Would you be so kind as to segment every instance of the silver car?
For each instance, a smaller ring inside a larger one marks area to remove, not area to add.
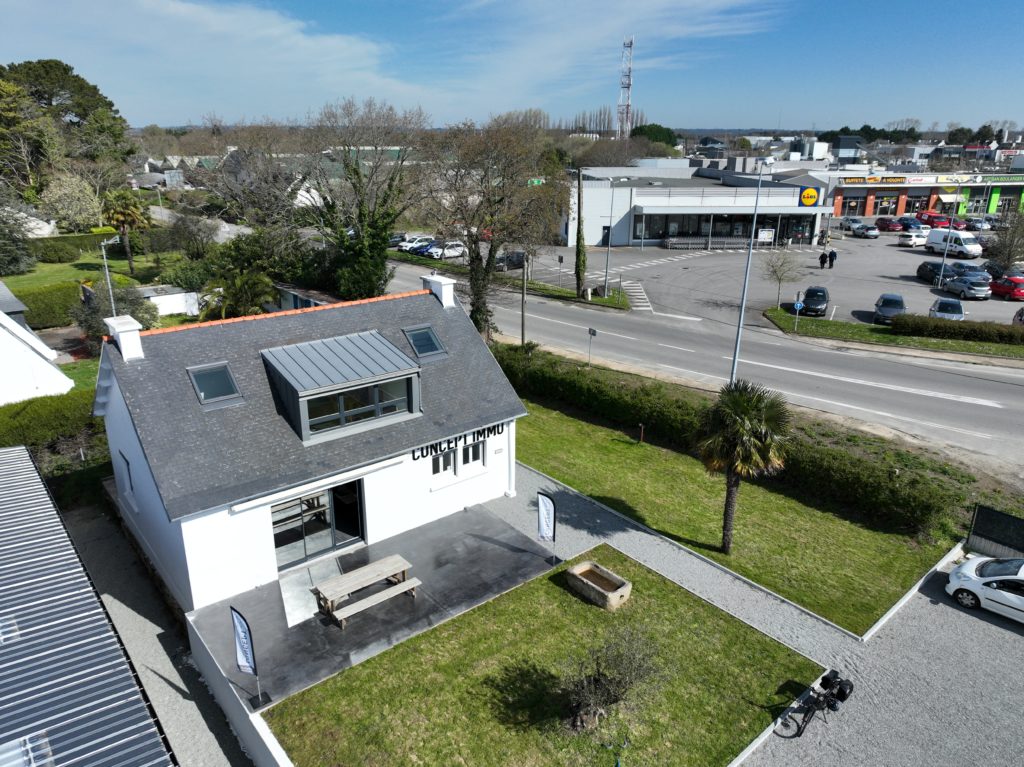
[[[985,270],[984,266],[972,263],[959,261],[949,264],[952,272],[955,276],[966,276],[976,280],[982,280],[986,282],[991,282],[992,276]]]
[[[973,275],[960,275],[945,281],[944,290],[949,293],[959,296],[962,301],[968,298],[984,300],[991,298],[991,289],[989,281]]]
[[[940,298],[933,303],[929,310],[929,317],[934,318],[961,321],[965,319],[965,313],[959,300]]]

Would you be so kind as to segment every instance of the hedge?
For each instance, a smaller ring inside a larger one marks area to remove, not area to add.
[[[80,250],[84,252],[100,252],[100,242],[108,239],[112,236],[110,233],[98,232],[96,233],[88,233],[61,235],[54,237],[40,238],[33,240],[34,247],[47,248],[52,244],[60,243],[57,248],[73,247],[76,253]]]
[[[788,447],[785,469],[774,477],[761,480],[764,485],[789,489],[791,495],[800,495],[816,504],[844,508],[884,529],[912,533],[927,532],[966,500],[944,483],[919,470],[903,468],[898,473],[883,460],[824,445],[795,431]],[[652,440],[694,455],[705,411],[713,404],[710,396],[696,403],[675,392],[683,388],[657,382],[635,383],[535,349],[495,344],[491,350],[519,395],[557,401],[616,425],[633,429],[644,423],[646,433]]]
[[[892,332],[897,335],[998,343],[1017,345],[1024,345],[1024,327],[989,322],[969,321],[952,321],[919,315],[905,314],[893,318]]]
[[[33,329],[67,326],[70,322],[68,315],[69,310],[80,302],[80,284],[74,281],[66,281],[48,285],[33,287],[24,287],[12,290],[16,297],[25,304],[27,310],[24,318]]]
[[[24,445],[31,448],[38,448],[52,443],[60,439],[77,436],[88,428],[98,427],[101,422],[90,414],[95,393],[94,388],[76,388],[63,395],[41,397],[22,402],[0,406],[0,446],[11,446]]]
[[[42,238],[29,241],[29,250],[41,263],[71,263],[77,261],[81,255],[79,247],[63,238]]]

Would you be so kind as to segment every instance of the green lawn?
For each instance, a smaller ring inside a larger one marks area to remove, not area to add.
[[[20,288],[39,287],[60,282],[90,280],[99,280],[103,278],[103,261],[100,252],[86,252],[78,261],[62,264],[40,263],[28,274],[7,276],[3,281],[15,294]],[[133,279],[140,284],[146,284],[156,279],[162,270],[180,261],[183,257],[178,251],[158,254],[138,256],[134,258],[136,272]],[[108,256],[108,265],[110,272],[131,279],[126,258],[113,258]]]
[[[95,388],[97,381],[99,362],[98,358],[82,360],[60,366],[60,370],[66,375],[73,380],[76,388]]]
[[[763,314],[780,329],[787,333],[815,337],[937,351],[964,353],[1015,358],[1024,358],[1024,346],[961,340],[918,337],[895,335],[889,326],[859,324],[848,322],[801,317],[797,326],[796,317],[783,309],[770,308]]]
[[[543,576],[280,703],[262,714],[296,766],[345,765],[400,767],[406,765],[539,766],[564,767],[615,764],[616,753],[602,744],[631,742],[622,753],[623,765],[725,765],[821,672],[815,664],[706,603],[611,548],[602,546],[587,555],[634,582],[631,601],[616,613],[608,613],[581,601],[566,589],[561,575]],[[558,681],[566,659],[598,645],[606,630],[624,624],[641,625],[657,642],[665,676],[661,685],[616,708],[598,731],[575,735],[562,724]]]
[[[732,554],[727,557],[719,552],[724,496],[724,477],[708,475],[698,459],[635,440],[619,431],[578,420],[528,401],[529,416],[517,423],[517,458],[522,461],[720,563],[857,634],[863,633],[944,554],[954,541],[946,537],[927,544],[903,535],[880,532],[748,482],[741,485]]]

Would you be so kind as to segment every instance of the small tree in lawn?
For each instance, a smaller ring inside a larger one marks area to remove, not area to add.
[[[776,282],[778,287],[777,298],[777,308],[781,307],[781,293],[783,284],[798,281],[802,275],[802,270],[796,257],[788,251],[770,251],[762,263],[762,274],[765,278]]]
[[[735,513],[741,480],[774,473],[784,467],[784,450],[790,426],[790,415],[785,400],[779,395],[755,383],[743,380],[737,380],[722,387],[717,401],[706,413],[698,449],[702,461],[709,472],[725,474],[726,490],[723,520],[722,552],[728,555],[731,551]]]
[[[129,315],[139,322],[145,330],[157,325],[159,318],[157,306],[147,299],[133,286],[113,286],[114,308],[110,303],[110,292],[106,281],[101,280],[94,283],[87,293],[87,299],[71,309],[69,313],[71,320],[80,327],[86,338],[87,345],[93,353],[97,353],[102,345],[102,338],[110,332],[104,321],[108,317]]]
[[[129,235],[130,231],[145,229],[150,223],[147,205],[125,188],[108,192],[103,198],[103,215],[108,224],[116,228],[120,234],[131,274],[135,273]]]
[[[1005,270],[1009,270],[1015,263],[1024,262],[1024,214],[1018,213],[1010,213],[1003,219],[1004,229],[999,232],[997,240],[989,248],[988,255],[990,259]]]

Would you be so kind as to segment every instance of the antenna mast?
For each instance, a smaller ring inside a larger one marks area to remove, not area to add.
[[[631,102],[632,72],[632,53],[634,41],[634,37],[632,36],[624,41],[622,49],[620,73],[620,90],[617,111],[616,139],[629,139],[632,128],[633,116]]]

